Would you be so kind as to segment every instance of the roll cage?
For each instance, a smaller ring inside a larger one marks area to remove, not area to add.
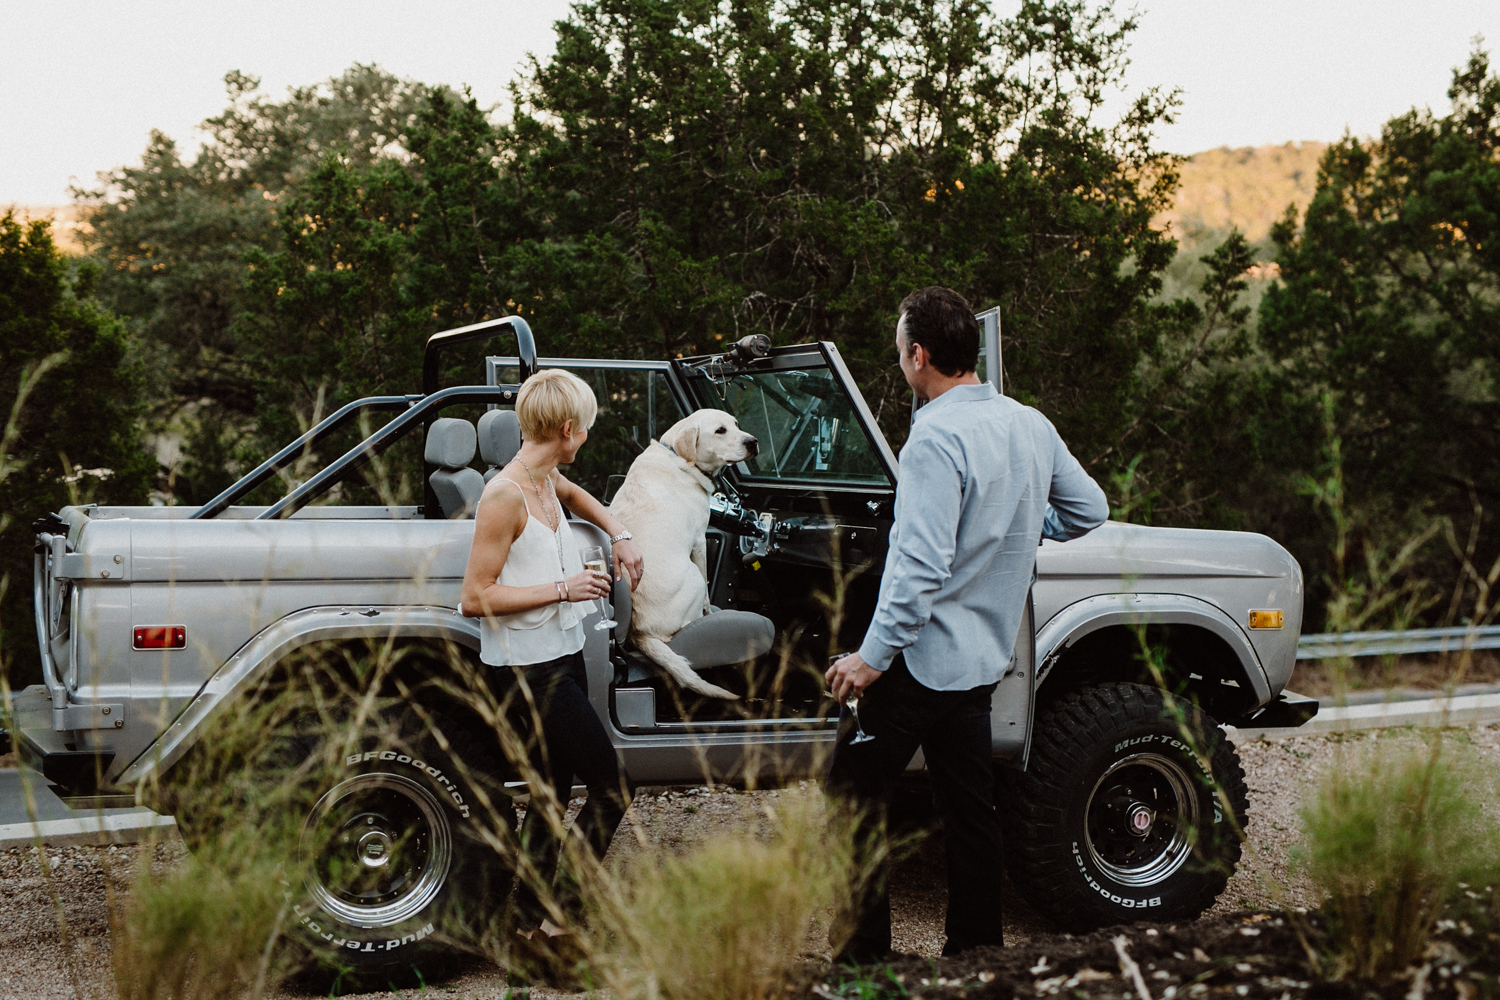
[[[661,361],[537,357],[531,327],[521,317],[506,317],[432,335],[424,350],[423,393],[368,397],[345,404],[188,516],[192,518],[214,518],[336,433],[369,413],[396,413],[390,421],[255,516],[259,520],[286,518],[319,498],[420,426],[425,431],[446,407],[464,404],[513,405],[522,382],[541,367],[657,374],[646,381],[649,438],[670,426],[657,412],[685,414],[699,408],[727,409],[768,445],[761,455],[726,470],[719,485],[732,500],[750,490],[869,494],[873,503],[893,497],[899,471],[896,459],[836,346],[827,342],[771,348],[765,356],[742,360],[729,353]],[[485,358],[486,385],[440,387],[441,355],[448,348],[505,334],[515,337],[517,354]],[[982,313],[989,356],[998,355],[998,318]],[[419,515],[440,509],[427,479],[436,467],[424,467],[424,502]],[[632,443],[639,449],[648,443],[637,438]],[[658,383],[665,394],[657,406]]]

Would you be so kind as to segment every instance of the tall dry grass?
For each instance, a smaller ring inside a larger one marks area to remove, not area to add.
[[[1424,739],[1389,736],[1338,743],[1336,759],[1307,796],[1300,811],[1304,841],[1292,859],[1323,894],[1329,933],[1322,963],[1330,976],[1375,979],[1402,972],[1423,957],[1442,912],[1471,893],[1469,884],[1492,885],[1500,878],[1500,778],[1469,741],[1442,728]],[[1473,603],[1464,619],[1468,630],[1457,650],[1443,657],[1444,688],[1451,692],[1469,673],[1477,630],[1493,621],[1498,609],[1490,596],[1500,576],[1500,557],[1484,572],[1473,561],[1484,510],[1476,498],[1468,544],[1461,544],[1450,520],[1436,520],[1389,549],[1366,538],[1356,554],[1353,543],[1361,527],[1344,491],[1341,443],[1332,431],[1331,400],[1325,396],[1326,465],[1321,478],[1304,480],[1303,491],[1328,513],[1334,525],[1327,619],[1330,632],[1358,631],[1381,619],[1397,628],[1405,627],[1439,600],[1426,581],[1403,579],[1404,571],[1428,542],[1442,533],[1462,565],[1442,624],[1457,621],[1465,596]],[[1352,659],[1344,654],[1331,661],[1335,702],[1344,701]]]
[[[751,998],[776,996],[804,964],[810,933],[859,879],[851,822],[829,814],[819,792],[787,792],[752,818],[684,851],[656,842],[629,816],[620,835],[636,838],[628,865],[605,864],[568,833],[569,805],[540,773],[530,734],[538,730],[537,706],[521,685],[499,699],[472,657],[450,649],[443,660],[408,669],[417,647],[375,643],[360,651],[342,647],[310,652],[223,717],[152,795],[178,815],[193,853],[180,867],[161,875],[143,867],[113,923],[116,980],[126,1000],[190,1000],[238,993],[261,997],[296,973],[318,969],[317,979],[336,988],[377,987],[341,964],[338,950],[320,951],[299,932],[293,907],[307,872],[299,851],[300,824],[353,742],[372,733],[397,749],[421,738],[451,747],[455,766],[479,793],[475,801],[490,852],[536,891],[557,924],[569,922],[547,879],[516,845],[514,804],[501,778],[520,778],[530,795],[525,808],[538,811],[563,840],[564,865],[571,865],[590,904],[589,920],[578,929],[588,968],[572,972],[607,987],[620,998]],[[456,914],[433,938],[455,952],[483,956],[503,968],[512,967],[516,943],[503,896]],[[509,774],[475,773],[492,768],[494,759],[465,759],[476,723],[509,766]],[[750,787],[767,784],[767,762],[762,753],[746,752],[740,783]],[[449,710],[461,704],[470,718],[461,728]]]
[[[292,972],[281,944],[292,913],[285,889],[289,877],[284,860],[247,837],[237,839],[247,852],[243,858],[234,858],[228,850],[191,856],[182,868],[157,877],[150,873],[150,852],[144,850],[137,878],[127,901],[116,911],[111,930],[112,962],[121,1000],[216,998],[246,993],[258,998]]]
[[[308,956],[287,941],[304,872],[299,854],[300,822],[327,783],[348,734],[381,724],[380,702],[372,696],[385,663],[377,654],[369,674],[377,683],[355,693],[328,661],[308,660],[299,665],[305,685],[289,685],[285,676],[274,678],[215,722],[197,745],[165,777],[155,773],[140,794],[160,811],[174,813],[191,852],[182,864],[163,872],[154,872],[144,851],[129,895],[112,910],[111,935],[115,981],[124,1000],[191,1000],[245,993],[259,998],[305,964]]]
[[[878,855],[855,859],[852,817],[831,815],[818,792],[783,794],[748,822],[681,852],[649,840],[637,822],[630,833],[638,841],[629,866],[605,865],[568,834],[569,802],[546,781],[531,738],[539,729],[538,707],[522,683],[499,695],[473,656],[458,649],[388,640],[301,650],[220,716],[187,756],[139,790],[143,800],[177,816],[192,854],[169,871],[152,870],[147,849],[130,892],[112,903],[111,933],[116,984],[124,1000],[193,1000],[236,995],[262,998],[296,974],[312,969],[332,989],[386,986],[353,978],[336,950],[323,950],[299,930],[296,909],[308,874],[302,823],[321,793],[338,780],[340,760],[361,740],[379,739],[381,746],[440,745],[472,790],[484,848],[522,883],[532,884],[558,924],[567,920],[544,876],[518,847],[512,781],[523,781],[529,810],[540,812],[564,842],[564,859],[583,884],[591,915],[579,931],[591,977],[623,1000],[631,998],[753,998],[778,996],[803,966],[812,930],[823,928],[835,907],[878,861]],[[454,952],[483,956],[510,967],[516,944],[502,898],[489,897],[454,912],[431,939]],[[745,746],[737,782],[750,789],[774,785],[805,774],[806,764],[782,764],[770,746]],[[774,701],[793,677],[823,671],[794,654],[796,634],[783,639],[763,692]],[[851,572],[836,566],[834,592],[821,602],[837,637]],[[705,780],[722,780],[700,747],[699,769]],[[475,756],[468,751],[481,742],[494,752]]]
[[[599,981],[621,1000],[762,1000],[782,996],[805,964],[809,937],[848,891],[857,868],[851,823],[829,813],[817,793],[783,794],[746,829],[717,835],[681,854],[653,848],[627,872],[616,872],[598,887],[589,951]]]
[[[1466,742],[1437,733],[1428,745],[1410,739],[1384,738],[1349,747],[1337,765],[1328,769],[1301,811],[1304,841],[1296,859],[1325,897],[1322,911],[1328,920],[1331,976],[1373,979],[1401,972],[1421,959],[1441,910],[1471,884],[1488,885],[1500,874],[1500,826],[1493,811],[1500,787],[1492,766],[1480,758]]]

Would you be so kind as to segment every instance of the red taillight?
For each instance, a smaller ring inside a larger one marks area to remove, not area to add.
[[[183,649],[186,644],[186,633],[185,626],[136,626],[134,630],[134,649]]]

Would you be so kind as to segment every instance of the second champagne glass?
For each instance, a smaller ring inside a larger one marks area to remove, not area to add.
[[[604,551],[600,546],[589,546],[582,549],[581,555],[586,569],[599,575],[608,580],[609,576]],[[601,598],[600,605],[602,616],[600,621],[595,624],[594,630],[603,630],[616,627],[618,623],[612,619],[612,610],[605,600]]]
[[[856,733],[849,741],[851,745],[872,741],[875,737],[869,735],[863,730],[858,711],[859,696],[852,689],[845,697],[843,704],[849,709],[855,725]],[[841,653],[829,657],[829,666],[833,666],[838,660],[849,654]]]

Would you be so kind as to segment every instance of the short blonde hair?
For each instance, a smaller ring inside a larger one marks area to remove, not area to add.
[[[515,408],[522,435],[527,441],[540,442],[556,437],[566,422],[572,419],[575,430],[591,427],[597,415],[597,400],[588,384],[564,369],[545,369],[537,372],[525,381],[519,390]]]

